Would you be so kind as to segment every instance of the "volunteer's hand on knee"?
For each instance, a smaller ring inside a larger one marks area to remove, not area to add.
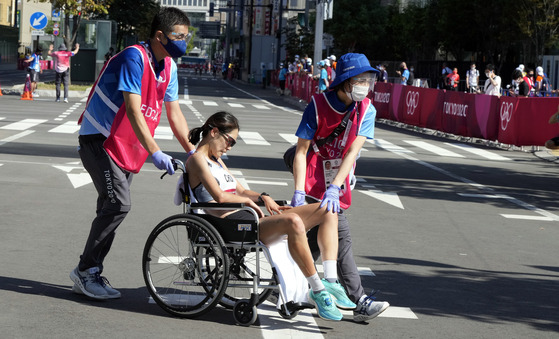
[[[167,173],[171,175],[175,173],[174,168],[172,161],[172,157],[164,153],[160,150],[159,150],[152,154],[152,160],[154,164],[158,169],[167,171]]]
[[[331,184],[328,188],[324,194],[322,199],[322,203],[320,204],[320,208],[321,208],[326,205],[327,211],[332,211],[332,213],[339,213],[340,211],[339,195],[340,187],[339,187],[335,185]]]
[[[291,200],[291,206],[295,207],[303,205],[305,201],[305,192],[301,190],[295,190],[294,194]]]

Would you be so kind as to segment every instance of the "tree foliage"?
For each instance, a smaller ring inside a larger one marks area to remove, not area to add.
[[[62,37],[68,49],[71,49],[76,39],[79,29],[80,23],[83,18],[87,19],[91,16],[101,14],[107,14],[110,6],[111,0],[39,0],[39,2],[47,2],[52,3],[54,10],[60,10],[64,15],[64,22],[62,34]]]
[[[118,27],[117,38],[117,46],[120,48],[126,47],[123,41],[125,36],[136,36],[140,40],[145,40],[149,38],[151,23],[155,14],[160,10],[159,2],[155,0],[111,0],[111,8],[108,19],[116,21]]]
[[[513,5],[510,0],[454,0],[408,1],[408,6],[401,6],[400,1],[396,0],[390,5],[382,6],[379,0],[335,0],[334,5],[334,15],[332,20],[325,21],[324,31],[333,35],[335,39],[336,52],[340,54],[357,51],[375,60],[406,60],[410,61],[431,60],[439,60],[476,61],[498,65],[507,62],[540,63],[543,55],[559,43],[559,0],[520,0]]]

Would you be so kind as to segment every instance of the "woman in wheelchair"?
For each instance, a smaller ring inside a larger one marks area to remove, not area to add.
[[[326,207],[320,208],[318,203],[305,205],[293,208],[289,206],[280,206],[266,193],[261,194],[244,188],[228,170],[221,157],[235,145],[239,130],[238,120],[231,113],[219,112],[212,115],[203,126],[190,130],[189,141],[197,147],[195,153],[189,157],[186,166],[193,197],[200,203],[210,202],[225,203],[242,203],[253,208],[259,215],[259,239],[266,245],[279,241],[284,235],[288,235],[288,247],[291,255],[310,284],[309,301],[314,304],[320,317],[327,320],[342,320],[342,315],[338,308],[353,309],[356,305],[348,298],[344,289],[338,281],[336,264],[338,248],[337,214],[327,211]],[[318,240],[324,268],[324,279],[319,279],[307,240],[306,232],[317,225],[321,225],[318,232]],[[207,210],[207,212],[219,217],[246,220],[253,220],[254,216],[246,210],[228,211]],[[265,217],[262,210],[257,206],[256,202],[263,202],[270,215]]]

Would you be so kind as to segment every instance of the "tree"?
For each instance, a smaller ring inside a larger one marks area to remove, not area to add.
[[[49,2],[53,4],[53,8],[64,13],[64,21],[62,37],[66,46],[71,50],[77,36],[82,18],[89,18],[90,16],[102,13],[107,14],[111,0],[39,0],[39,2]],[[72,21],[72,25],[70,25],[70,21]]]
[[[154,0],[111,0],[111,9],[108,18],[115,21],[118,27],[117,36],[117,49],[124,48],[124,37],[128,35],[135,36],[140,40],[145,40],[149,38],[151,23],[155,15],[160,9],[159,1]],[[134,16],[130,14],[134,12]]]
[[[536,54],[535,59],[538,65],[542,64],[545,49],[555,45],[559,40],[559,0],[520,0],[521,8],[519,15],[520,20],[517,20],[520,28],[530,39],[535,49]]]

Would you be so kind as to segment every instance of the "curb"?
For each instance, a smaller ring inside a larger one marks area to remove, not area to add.
[[[7,95],[17,95],[21,96],[23,93],[23,85],[17,85],[10,88],[6,88],[1,90],[2,94]],[[91,87],[83,91],[79,91],[71,90],[67,93],[69,98],[83,98],[88,96],[91,89]],[[40,97],[55,98],[56,96],[56,90],[40,90],[40,89],[36,91]],[[61,89],[61,95],[63,92]]]

